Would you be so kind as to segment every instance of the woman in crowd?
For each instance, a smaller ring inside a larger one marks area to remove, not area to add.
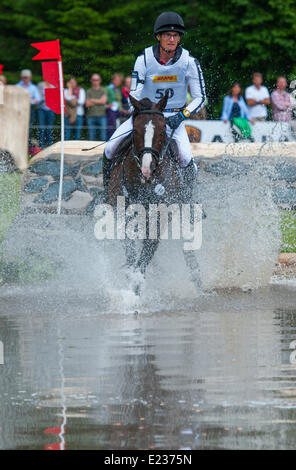
[[[65,140],[71,140],[72,129],[74,132],[74,140],[80,140],[81,130],[83,123],[84,110],[84,106],[86,99],[86,94],[84,89],[78,86],[75,77],[71,77],[67,83],[67,87],[65,90],[65,105],[66,109],[65,122]]]
[[[242,90],[240,85],[238,82],[234,82],[230,90],[228,95],[224,97],[223,102],[223,108],[221,118],[225,123],[230,122],[232,128],[233,124],[238,127],[242,137],[246,139],[251,139],[251,127],[249,123],[250,121],[253,125],[254,120],[250,119],[247,106],[244,99],[242,95]],[[239,140],[239,137],[235,131],[235,140]]]

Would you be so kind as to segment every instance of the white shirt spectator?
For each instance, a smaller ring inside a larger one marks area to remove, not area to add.
[[[84,115],[84,106],[86,99],[86,93],[84,89],[82,88],[80,88],[77,103],[77,115],[82,116]],[[66,100],[77,99],[75,95],[69,96],[69,92],[68,88],[65,88],[64,92]]]
[[[260,86],[260,88],[259,89],[253,85],[252,85],[248,87],[247,87],[245,92],[245,96],[246,100],[251,99],[255,100],[256,101],[260,101],[271,97],[270,96],[268,89],[264,86]],[[248,108],[249,114],[251,119],[256,118],[266,118],[267,116],[267,109],[266,105],[262,104],[258,104],[253,106],[248,106]]]

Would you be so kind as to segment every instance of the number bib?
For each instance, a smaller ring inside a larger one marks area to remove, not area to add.
[[[186,49],[182,49],[182,53],[179,59],[172,65],[162,65],[155,59],[152,46],[145,49],[146,70],[145,83],[141,94],[141,98],[147,97],[153,102],[157,102],[164,96],[166,91],[168,90],[169,96],[166,108],[180,108],[184,106],[186,102],[188,79],[186,78],[186,74],[188,67],[189,57],[189,53]]]

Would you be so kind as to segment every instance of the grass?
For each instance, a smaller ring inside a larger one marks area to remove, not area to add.
[[[285,252],[296,253],[296,210],[281,210],[280,213],[280,225],[282,233],[282,241],[281,252]]]
[[[10,225],[12,221],[18,213],[19,209],[20,202],[20,198],[21,182],[22,175],[17,173],[18,174],[0,174],[0,246]]]

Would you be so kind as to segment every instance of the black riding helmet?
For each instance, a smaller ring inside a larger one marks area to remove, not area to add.
[[[155,22],[154,27],[154,34],[156,35],[163,32],[168,31],[176,31],[180,33],[180,34],[184,34],[185,32],[185,28],[184,23],[182,17],[178,14],[174,12],[162,12],[158,17]]]

